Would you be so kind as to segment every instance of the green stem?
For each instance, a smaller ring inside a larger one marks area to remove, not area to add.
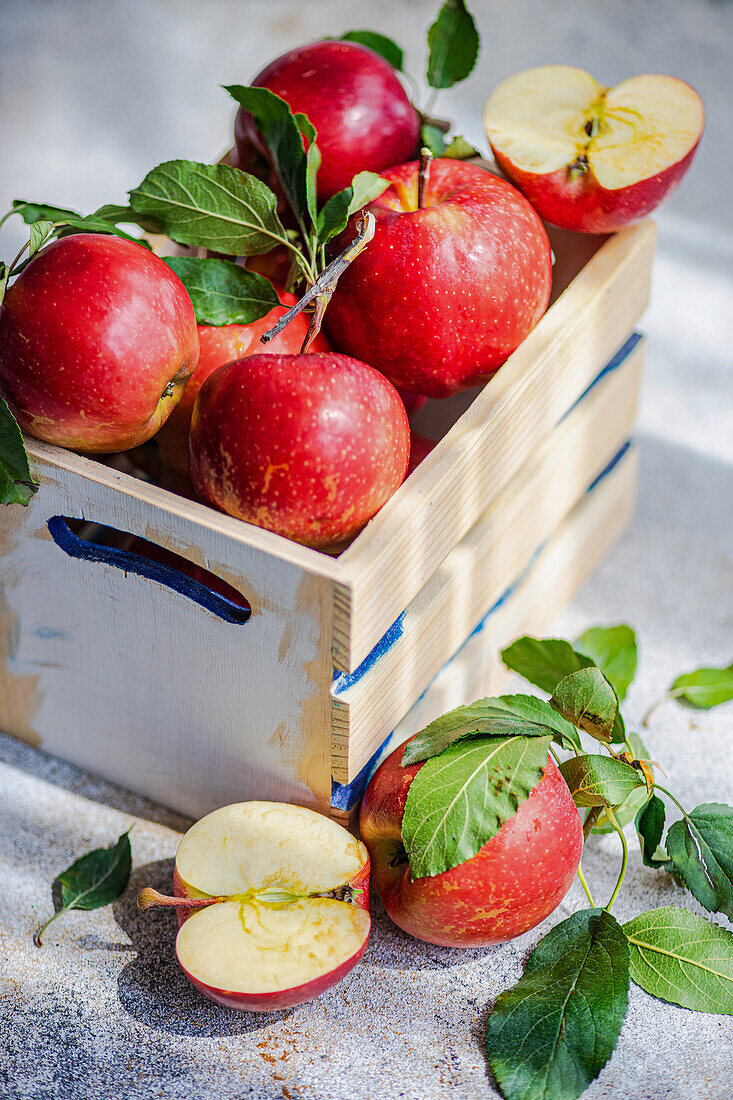
[[[559,757],[556,752],[550,744],[549,749],[550,753],[553,757],[558,766],[560,765],[561,761]]]
[[[42,936],[51,923],[57,919],[61,915],[70,907],[64,906],[52,915],[33,935],[33,941],[36,947],[40,947],[43,946]]]
[[[608,902],[604,907],[609,912],[617,897],[621,887],[626,871],[628,859],[628,850],[627,843],[622,830],[618,823],[612,808],[609,805],[606,809],[607,815],[614,829],[620,837],[623,851],[621,869],[613,892]]]
[[[642,726],[646,728],[652,715],[661,705],[667,701],[678,697],[684,694],[685,688],[677,688],[668,691],[655,701],[645,714],[642,720]]]
[[[629,740],[628,735],[625,731],[624,734],[624,742],[628,750],[636,760],[636,754],[634,749]]]
[[[592,908],[597,908],[596,903],[586,881],[581,864],[579,864],[577,874],[582,887]]]
[[[657,790],[666,795],[678,808],[685,818],[689,818],[687,812],[677,799],[665,788],[659,785],[655,781],[654,790]]]

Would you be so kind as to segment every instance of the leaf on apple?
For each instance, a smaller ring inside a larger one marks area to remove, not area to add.
[[[371,172],[358,173],[353,179],[351,186],[333,195],[324,205],[320,211],[315,222],[318,236],[318,244],[323,245],[344,230],[350,216],[360,210],[380,195],[390,186],[390,182]]]
[[[722,912],[733,921],[733,808],[724,804],[706,804],[697,807],[682,819],[673,823],[668,830],[665,844],[673,870],[682,880],[689,891],[704,908],[712,912]]]
[[[575,726],[601,742],[607,743],[611,741],[617,704],[614,690],[597,667],[590,667],[572,673],[561,680],[553,692],[551,703],[563,716]]]
[[[368,30],[354,30],[340,36],[340,40],[353,42],[367,47],[379,55],[398,71],[403,71],[404,59],[404,52],[390,37]]]
[[[427,37],[429,52],[427,71],[427,82],[433,89],[446,89],[467,78],[475,66],[479,50],[479,37],[474,20],[467,10],[463,0],[445,0],[435,21],[429,29]]]
[[[624,623],[609,627],[593,627],[584,632],[575,642],[575,650],[591,658],[617,692],[619,700],[623,701],[636,673],[638,655],[636,637],[632,628]]]
[[[559,1100],[576,1100],[598,1075],[613,1053],[626,1014],[629,982],[629,943],[614,917],[605,910],[591,909],[578,912],[558,925],[542,939],[529,957],[523,976],[514,987],[500,995],[489,1018],[487,1038],[488,1061],[505,1100],[538,1100],[543,1097]]]
[[[130,204],[137,213],[155,215],[165,233],[180,244],[208,248],[231,256],[267,253],[278,243],[287,243],[286,233],[277,215],[277,199],[273,192],[256,177],[226,165],[210,165],[184,160],[172,160],[159,165],[148,174],[139,186],[130,192]]]
[[[409,859],[413,878],[433,877],[472,858],[516,811],[519,805],[541,781],[547,762],[550,737],[478,737],[453,743],[440,755],[427,760],[412,781],[407,796],[402,824],[402,837]]]
[[[220,259],[174,256],[164,258],[165,263],[172,269],[183,283],[193,303],[197,323],[214,326],[233,324],[248,324],[264,316],[280,303],[277,294],[269,280],[260,275],[245,269],[229,261]]]
[[[682,705],[695,709],[709,709],[733,700],[733,663],[726,667],[720,668],[703,667],[691,672],[679,676],[671,686],[670,693]]]
[[[403,767],[440,755],[452,742],[474,736],[549,736],[567,748],[579,744],[577,730],[545,701],[531,696],[516,695],[485,698],[457,708],[434,720],[407,743],[402,760]]]
[[[129,830],[119,837],[116,843],[108,848],[96,849],[79,858],[57,877],[61,888],[61,906],[54,914],[33,936],[37,946],[42,946],[42,936],[49,925],[63,913],[73,909],[94,910],[110,903],[123,893],[129,881],[132,864]]]
[[[569,759],[560,764],[560,770],[569,787],[576,805],[581,807],[610,806],[614,807],[623,803],[635,788],[645,785],[643,776],[629,764],[617,759],[600,755],[583,755]]]
[[[635,816],[635,826],[640,843],[643,865],[655,869],[665,868],[669,870],[669,863],[666,858],[659,858],[656,854],[661,843],[665,821],[665,807],[663,802],[657,795],[652,794]],[[619,825],[626,824],[618,816]]]
[[[297,220],[301,223],[308,208],[307,159],[302,138],[303,132],[286,102],[278,96],[264,88],[233,85],[224,89],[246,110],[252,115],[266,145],[288,202]],[[310,127],[315,139],[315,130]]]
[[[2,396],[0,394],[0,503],[6,505],[17,503],[26,506],[38,488],[38,484],[32,476],[22,434],[16,420]]]
[[[676,907],[664,907],[643,913],[622,926],[630,946],[630,975],[632,980],[652,996],[692,1010],[733,1015],[733,933],[692,912]]]
[[[461,160],[466,160],[481,155],[478,149],[472,145],[461,135],[454,135],[449,142],[441,155],[445,158]]]

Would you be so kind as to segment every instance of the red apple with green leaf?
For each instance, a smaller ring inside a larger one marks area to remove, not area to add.
[[[498,749],[499,738],[476,738],[457,742],[437,757],[403,766],[404,745],[399,747],[381,764],[367,787],[360,809],[360,834],[370,854],[373,884],[392,921],[415,938],[450,947],[484,946],[505,942],[533,928],[555,909],[567,892],[578,868],[583,845],[583,834],[579,815],[566,782],[547,751],[548,739],[527,738],[528,747],[522,750],[522,768],[529,753],[535,752],[534,766],[524,780],[527,788],[512,801],[512,790],[517,784],[509,748]],[[509,792],[509,803],[489,830],[490,838],[482,844],[483,817],[494,793]],[[461,753],[473,754],[466,767],[481,779],[481,767],[488,768],[482,782],[471,788],[461,777],[453,780],[451,769],[461,769]],[[411,786],[425,767],[439,773],[423,785],[422,800],[409,809],[408,800]],[[406,811],[412,814],[412,846],[428,869],[413,868],[406,847]],[[493,764],[490,753],[506,753]],[[449,815],[456,807],[460,817],[454,821]],[[458,838],[450,856],[444,854]]]
[[[188,382],[182,398],[156,437],[162,461],[168,469],[177,475],[188,477],[189,471],[188,454],[188,437],[194,403],[204,382],[219,367],[246,356],[262,353],[261,336],[272,328],[285,312],[298,301],[293,294],[278,289],[277,293],[282,305],[275,307],[261,318],[248,324],[232,324],[217,326],[199,324],[198,329],[200,352],[197,366]],[[308,316],[299,314],[269,342],[268,349],[273,353],[298,354],[308,331]],[[331,350],[326,337],[319,332],[312,345],[314,351],[327,352]]]
[[[603,87],[585,70],[565,65],[550,65],[523,71],[500,84],[485,103],[484,124],[497,164],[546,221],[565,229],[589,233],[609,233],[647,216],[677,187],[692,161],[704,128],[704,108],[698,93],[684,81],[663,74],[643,74],[626,80],[612,88]]]
[[[338,546],[358,532],[398,488],[407,473],[410,445],[409,423],[403,403],[394,387],[375,368],[336,352],[299,355],[261,354],[243,358],[219,368],[204,383],[194,405],[189,441],[190,472],[195,488],[205,502],[241,519],[318,549]]]
[[[326,314],[325,327],[332,342],[338,349],[374,365],[399,387],[431,397],[443,397],[486,381],[517,347],[545,312],[549,298],[552,272],[550,244],[541,221],[530,204],[512,186],[477,165],[440,158],[422,170],[416,161],[381,173],[392,185],[367,207],[377,220],[374,240],[341,276]],[[343,237],[354,235],[350,226]]]
[[[40,440],[88,452],[112,452],[136,447],[156,433],[179,400],[198,359],[199,345],[193,305],[181,281],[163,261],[143,246],[115,236],[100,234],[75,234],[55,241],[35,256],[9,289],[0,308],[0,389],[23,430]]]
[[[287,102],[293,113],[304,113],[316,129],[322,160],[317,179],[318,198],[322,201],[350,185],[354,176],[363,171],[380,172],[389,166],[403,162],[415,155],[418,147],[420,126],[419,115],[403,88],[392,66],[369,48],[353,42],[329,40],[295,48],[270,63],[252,82],[253,86],[265,88]],[[250,114],[241,107],[235,120],[235,139],[241,164],[251,163],[251,147],[266,155],[265,146]]]
[[[249,802],[225,806],[204,817],[185,834],[176,853],[173,897],[166,897],[149,888],[142,891],[137,903],[144,909],[165,905],[177,910],[179,922],[175,953],[185,974],[201,993],[225,1007],[254,1011],[271,1011],[295,1006],[320,995],[344,978],[360,960],[367,946],[370,928],[368,908],[369,860],[366,848],[339,824],[306,808],[275,802]]]

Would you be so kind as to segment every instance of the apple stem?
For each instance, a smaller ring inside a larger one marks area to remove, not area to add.
[[[429,177],[430,164],[433,159],[433,154],[428,148],[423,147],[420,152],[420,163],[418,179],[418,188],[417,205],[418,209],[422,209],[424,205],[424,196]]]
[[[146,887],[139,894],[137,900],[138,908],[144,911],[154,908],[162,907],[184,909],[194,909],[206,907],[223,900],[221,897],[214,897],[198,899],[194,898],[174,897],[164,895],[151,887]]]
[[[307,351],[318,333],[326,307],[340,277],[350,264],[366,247],[373,238],[376,225],[374,215],[368,211],[363,211],[358,230],[358,234],[346,250],[334,259],[324,270],[296,304],[281,317],[274,327],[260,337],[261,343],[267,343],[277,335],[300,313],[311,303],[315,303],[313,317],[301,352]]]

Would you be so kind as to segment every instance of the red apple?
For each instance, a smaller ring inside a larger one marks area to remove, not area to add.
[[[422,395],[397,387],[401,398],[404,404],[408,415],[411,415],[424,407],[427,399]]]
[[[418,163],[405,164],[382,173],[393,184],[368,207],[377,220],[374,239],[341,276],[326,314],[325,327],[336,348],[376,366],[397,385],[431,397],[442,397],[485,382],[533,328],[548,306],[552,273],[550,244],[534,208],[510,185],[478,166],[442,158],[431,163],[421,209],[418,205]]]
[[[373,884],[391,919],[410,935],[434,944],[455,947],[482,946],[503,943],[533,928],[556,908],[568,891],[579,864],[583,845],[582,823],[566,783],[550,756],[542,779],[518,809],[472,859],[434,877],[413,879],[402,841],[401,826],[408,790],[422,763],[401,767],[404,746],[399,747],[383,762],[368,785],[360,808],[360,834],[370,854]]]
[[[198,359],[198,338],[193,305],[181,281],[164,262],[141,245],[110,235],[80,234],[62,238],[41,251],[17,277],[0,308],[0,389],[22,428],[31,435],[48,442],[88,452],[110,452],[129,449],[146,441],[158,430],[180,398]]]
[[[188,477],[189,471],[188,454],[188,436],[194,403],[203,383],[220,366],[246,356],[262,353],[265,347],[260,339],[297,300],[293,294],[277,290],[282,306],[275,307],[262,318],[247,325],[233,324],[219,327],[198,325],[200,349],[199,360],[180,401],[157,436],[161,458],[168,469],[181,476]],[[294,318],[267,346],[268,352],[284,354],[298,354],[308,331],[309,318],[304,312]],[[312,345],[314,351],[331,351],[327,338],[320,332]]]
[[[282,803],[250,802],[221,807],[194,825],[181,840],[176,856],[173,898],[166,898],[147,888],[138,899],[141,909],[166,904],[177,909],[180,925],[175,945],[179,963],[193,985],[209,998],[226,1007],[254,1011],[271,1011],[296,1006],[329,990],[359,962],[367,946],[370,928],[368,908],[369,859],[365,847],[341,826],[314,811]]]
[[[409,457],[409,421],[397,391],[378,371],[345,355],[314,353],[303,355],[255,355],[220,367],[203,385],[194,406],[189,442],[190,469],[194,486],[204,501],[239,518],[316,548],[335,547],[358,532],[404,481]]]
[[[317,141],[322,157],[317,183],[318,197],[322,201],[351,184],[354,175],[365,170],[379,173],[388,166],[400,163],[415,155],[418,147],[420,124],[418,115],[390,64],[368,48],[355,43],[329,40],[293,49],[269,64],[253,81],[253,85],[266,88],[286,101],[293,112],[306,114],[317,131]],[[264,147],[251,115],[240,107],[235,122],[235,137],[241,164],[247,161],[249,142],[262,152]]]
[[[564,229],[590,233],[609,233],[649,215],[679,183],[692,161],[704,127],[704,109],[700,97],[690,85],[669,75],[649,74],[635,76],[610,89],[598,84],[590,74],[573,66],[551,65],[524,71],[499,84],[485,105],[484,124],[496,161],[507,177],[520,189],[544,219]]]

